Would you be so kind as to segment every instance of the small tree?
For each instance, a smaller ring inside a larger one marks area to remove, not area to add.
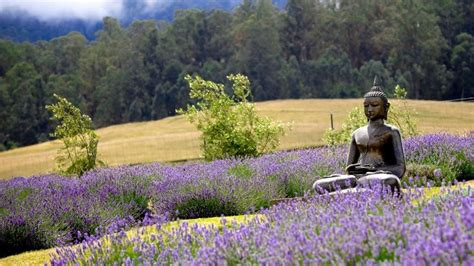
[[[220,159],[230,157],[238,157],[257,156],[276,148],[279,144],[279,139],[284,133],[284,124],[275,122],[268,118],[259,117],[256,113],[255,104],[248,102],[248,98],[251,96],[250,83],[247,77],[238,74],[226,76],[232,82],[233,98],[229,97],[224,91],[224,85],[204,80],[198,76],[194,78],[188,75],[185,78],[190,87],[190,98],[199,100],[196,104],[188,107],[186,111],[179,109],[178,113],[185,114],[191,123],[195,124],[202,133],[201,137],[203,141],[201,146],[203,154],[206,160]]]
[[[402,103],[400,107],[398,103],[391,103],[388,115],[388,123],[394,125],[399,128],[404,137],[411,137],[417,135],[418,133],[416,122],[413,116],[413,112],[407,105],[406,97],[407,93],[405,89],[397,85],[395,89],[395,98]],[[323,136],[323,141],[332,146],[332,145],[345,144],[350,142],[353,131],[367,124],[367,119],[362,108],[356,107],[351,110],[351,111],[339,130],[327,129]]]
[[[392,104],[392,105],[389,111],[389,123],[393,124],[399,128],[404,137],[412,137],[418,135],[418,131],[416,121],[413,116],[413,111],[408,107],[406,98],[407,94],[407,90],[399,85],[396,85],[394,93],[398,104]]]
[[[81,114],[80,110],[66,99],[54,94],[54,97],[59,101],[55,104],[47,105],[46,109],[52,112],[54,117],[50,118],[59,122],[51,136],[59,139],[63,142],[64,146],[60,149],[56,158],[56,166],[61,174],[68,175],[75,175],[82,176],[84,172],[93,169],[98,165],[104,165],[103,162],[97,159],[97,149],[99,138],[92,128],[92,121],[89,116]]]

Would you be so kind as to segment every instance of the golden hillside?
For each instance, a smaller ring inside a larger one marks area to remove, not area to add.
[[[100,158],[111,166],[123,164],[154,162],[165,162],[200,158],[199,133],[183,116],[175,116],[156,121],[124,124],[102,128],[96,131],[101,137],[99,145]],[[293,122],[293,129],[283,138],[279,149],[288,149],[319,145],[323,144],[321,138],[325,130],[330,127],[330,114],[334,113],[334,127],[339,128],[342,122],[353,107],[362,105],[362,99],[309,99],[305,100],[282,100],[257,103],[257,109],[261,114],[283,122]],[[409,100],[409,107],[415,110],[418,127],[422,133],[436,133],[440,132],[463,133],[474,130],[474,103],[461,103],[430,101],[419,101]],[[52,172],[54,165],[54,158],[58,149],[62,145],[57,141],[52,141],[0,153],[0,179],[6,179],[16,176],[28,176]]]

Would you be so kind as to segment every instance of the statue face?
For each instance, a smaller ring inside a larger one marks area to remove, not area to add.
[[[373,121],[379,119],[384,119],[385,115],[385,108],[383,100],[379,97],[369,97],[364,99],[364,111],[367,118],[371,121]]]

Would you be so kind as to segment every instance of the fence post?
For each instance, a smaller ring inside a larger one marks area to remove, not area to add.
[[[334,130],[333,121],[333,114],[331,112],[330,116],[331,128],[331,130]]]

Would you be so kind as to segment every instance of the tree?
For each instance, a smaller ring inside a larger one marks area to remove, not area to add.
[[[361,94],[360,88],[356,87],[358,76],[358,71],[352,67],[350,60],[346,53],[335,47],[331,47],[326,50],[318,60],[311,60],[306,62],[303,66],[303,73],[307,80],[307,84],[311,89],[311,96],[323,98],[356,97],[360,96]]]
[[[391,39],[393,35],[390,26],[392,15],[396,9],[394,7],[394,1],[386,0],[341,0],[340,7],[337,13],[337,17],[333,17],[337,38],[334,43],[337,43],[349,57],[353,66],[359,68],[367,61],[371,59],[381,61],[385,61],[388,56],[388,50],[384,42],[387,38]]]
[[[287,97],[288,93],[287,84],[285,79],[281,74],[285,63],[282,58],[282,51],[280,43],[279,28],[281,24],[277,11],[269,0],[258,0],[254,3],[248,4],[244,3],[236,12],[236,23],[234,27],[234,43],[236,50],[229,67],[232,71],[244,73],[249,76],[253,83],[254,94],[256,100],[266,100]]]
[[[0,79],[0,106],[3,108],[0,108],[0,151],[6,150],[8,147],[8,143],[7,143],[10,138],[9,134],[9,130],[10,120],[12,116],[9,113],[10,100],[8,94],[7,90],[7,86],[4,85],[2,79]]]
[[[21,52],[18,46],[13,42],[8,40],[4,40],[0,39],[0,77],[5,75],[8,70],[21,60]]]
[[[309,0],[288,0],[286,7],[286,14],[284,17],[284,23],[283,32],[285,53],[287,58],[295,56],[299,63],[300,62],[313,59],[318,57],[320,51],[324,49],[323,44],[327,39],[328,35],[323,36],[325,33],[324,22],[326,9],[324,7],[319,1]]]
[[[441,49],[446,46],[446,42],[437,23],[437,18],[435,14],[428,12],[426,7],[422,0],[398,1],[396,7],[398,11],[393,14],[393,30],[392,47],[388,63],[394,73],[398,72],[398,78],[408,80],[410,87],[409,96],[416,99],[421,99],[440,98],[442,94],[447,88],[447,79],[446,66],[439,62],[441,54]]]
[[[7,107],[10,114],[9,124],[7,126],[8,134],[13,147],[17,143],[21,145],[26,145],[33,144],[46,139],[46,137],[39,137],[45,130],[45,124],[47,121],[46,113],[42,104],[45,99],[44,93],[45,89],[44,83],[39,74],[31,64],[25,62],[21,62],[12,67],[6,74],[5,81],[7,87],[5,96],[11,104]]]
[[[381,61],[369,60],[362,65],[359,70],[360,78],[360,85],[364,90],[368,90],[372,86],[373,82],[373,77],[377,76],[377,77],[381,79],[385,85],[385,88],[395,88],[395,82],[394,82],[390,72],[384,65]],[[388,94],[392,92],[391,90],[387,90]],[[404,86],[407,84],[401,84]]]
[[[201,147],[206,160],[221,159],[231,157],[238,157],[257,156],[269,151],[278,146],[280,136],[284,135],[284,128],[282,124],[274,122],[267,118],[260,117],[256,114],[255,105],[247,101],[250,96],[250,81],[244,76],[239,74],[237,75],[230,75],[227,77],[233,84],[232,90],[234,94],[233,99],[224,93],[224,84],[217,84],[211,81],[204,80],[198,76],[193,78],[189,75],[185,78],[189,84],[190,88],[190,97],[199,101],[194,105],[188,106],[186,111],[181,109],[178,112],[187,116],[190,122],[196,124],[197,128],[202,132],[202,137],[203,142]]]
[[[78,72],[79,63],[82,53],[86,48],[87,39],[84,36],[77,32],[72,32],[67,35],[56,38],[48,42],[40,42],[42,48],[39,56],[43,67],[48,68],[46,74],[70,74]]]
[[[470,97],[474,96],[474,37],[467,33],[461,33],[456,37],[457,45],[452,49],[451,62],[452,67],[455,75],[453,86],[454,87],[451,91],[451,97],[458,98]]]
[[[82,90],[82,96],[86,102],[86,107],[85,112],[95,118],[96,109],[102,98],[93,97],[98,95],[96,91],[100,85],[108,87],[103,79],[111,79],[105,75],[115,72],[108,69],[111,67],[127,70],[131,68],[127,61],[136,59],[129,51],[128,46],[130,42],[117,20],[106,16],[103,20],[103,30],[97,32],[97,42],[94,42],[82,55],[80,61],[80,73],[81,77],[84,82]],[[114,88],[119,91],[122,88]],[[117,94],[115,97],[121,96]],[[125,88],[129,88],[127,85]]]
[[[65,99],[55,94],[54,97],[59,101],[55,104],[47,105],[46,109],[53,113],[52,119],[60,122],[56,127],[52,136],[61,139],[63,146],[60,150],[56,160],[56,165],[61,174],[82,176],[85,172],[93,169],[99,165],[104,165],[103,162],[97,159],[97,148],[99,139],[92,127],[92,121],[89,116],[81,114],[80,110]]]

